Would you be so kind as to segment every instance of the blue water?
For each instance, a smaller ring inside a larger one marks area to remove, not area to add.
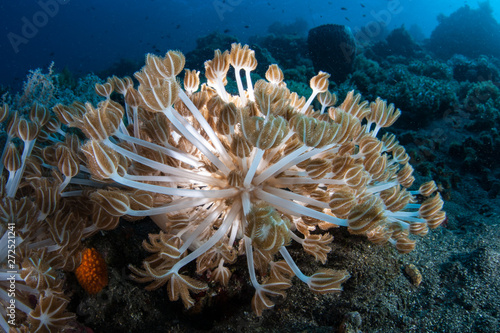
[[[427,37],[437,24],[437,15],[441,13],[448,15],[466,3],[476,9],[478,1],[381,0],[363,1],[340,0],[322,1],[285,1],[213,0],[169,1],[153,0],[105,1],[91,0],[83,1],[69,0],[10,1],[4,0],[0,4],[0,23],[1,27],[0,50],[0,85],[20,84],[24,79],[28,70],[40,67],[45,68],[54,60],[56,70],[66,67],[78,74],[101,71],[122,58],[139,59],[147,52],[163,53],[170,49],[179,49],[184,52],[192,50],[196,44],[196,39],[213,31],[224,32],[235,36],[244,43],[250,36],[267,34],[269,25],[278,22],[286,25],[298,19],[305,21],[308,28],[328,23],[349,25],[354,32],[365,26],[386,23],[389,31],[404,24],[408,28],[416,24]],[[494,17],[500,22],[500,1],[491,1]]]

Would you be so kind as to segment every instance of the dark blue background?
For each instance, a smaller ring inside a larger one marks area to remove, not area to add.
[[[121,58],[140,59],[148,52],[154,52],[158,48],[163,53],[171,48],[186,52],[194,48],[196,39],[216,30],[220,32],[227,31],[244,42],[252,35],[265,34],[270,24],[277,21],[287,24],[299,18],[306,21],[309,28],[326,23],[348,24],[354,31],[367,24],[380,19],[377,15],[396,7],[398,12],[391,15],[388,28],[391,30],[404,24],[408,27],[416,23],[428,36],[437,23],[436,16],[440,13],[449,14],[468,2],[475,9],[478,1],[430,0],[372,0],[290,1],[208,0],[174,1],[150,0],[105,1],[99,0],[69,0],[34,0],[28,1],[0,0],[0,24],[1,28],[0,47],[0,84],[21,84],[29,69],[46,68],[52,60],[58,70],[66,67],[78,74],[103,70]],[[26,22],[39,24],[38,30],[18,45],[18,53],[13,45],[23,33]],[[42,4],[58,3],[57,13],[50,18]],[[491,1],[495,17],[499,21],[500,1]]]

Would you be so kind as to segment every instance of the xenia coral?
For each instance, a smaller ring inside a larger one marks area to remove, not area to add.
[[[162,230],[157,234],[151,234],[142,246],[151,254],[140,267],[129,266],[134,280],[148,284],[147,290],[166,286],[170,301],[181,299],[187,309],[195,304],[192,295],[207,290],[207,282],[195,277],[205,274],[212,281],[225,286],[231,283],[231,265],[243,254],[246,258],[250,280],[256,291],[251,306],[257,315],[274,306],[271,296],[284,296],[295,275],[315,293],[339,292],[350,273],[323,268],[311,275],[304,275],[286,248],[294,241],[316,260],[326,262],[333,236],[327,230],[333,227],[347,227],[350,233],[365,236],[376,244],[391,243],[399,252],[406,253],[414,249],[416,243],[409,235],[424,235],[444,221],[443,203],[434,182],[427,182],[414,191],[408,190],[414,181],[408,155],[392,133],[376,138],[380,130],[393,124],[401,112],[379,98],[371,104],[352,92],[338,105],[336,96],[328,91],[330,74],[321,72],[310,80],[312,95],[307,99],[289,91],[278,65],[270,65],[265,79],[252,83],[250,73],[258,66],[254,53],[247,45],[233,44],[230,52],[216,50],[214,58],[205,63],[206,84],[200,85],[199,71],[186,69],[182,84],[178,76],[184,68],[185,58],[179,51],[170,51],[163,57],[147,54],[145,66],[134,75],[139,84],[135,89],[133,79],[112,77],[105,84],[96,84],[96,92],[105,99],[96,106],[77,102],[53,107],[54,116],[48,117],[45,125],[18,119],[19,127],[38,126],[46,145],[43,149],[34,145],[35,135],[24,135],[25,147],[22,154],[7,153],[15,157],[7,169],[13,173],[6,182],[4,202],[30,201],[25,195],[28,190],[16,194],[21,175],[16,172],[28,166],[24,181],[34,178],[33,164],[44,171],[42,179],[55,179],[53,184],[44,184],[51,191],[35,204],[39,211],[36,221],[54,221],[52,237],[24,238],[45,246],[45,257],[59,252],[61,259],[48,261],[58,268],[73,271],[80,259],[76,251],[80,240],[98,231],[115,228],[120,217],[136,221],[148,215]],[[230,66],[234,69],[238,93],[233,95],[225,87]],[[72,214],[79,228],[68,229],[59,211]],[[79,139],[69,127],[78,128],[87,138],[83,144]],[[189,275],[186,264],[196,262],[196,273]],[[39,157],[26,163],[25,151]],[[122,96],[120,104],[111,98],[115,91]],[[319,110],[314,109],[313,102],[316,98],[321,106]],[[89,205],[74,205],[82,200]]]
[[[134,75],[140,83],[136,91],[129,80],[113,79],[101,94],[109,98],[96,108],[86,104],[86,113],[74,116],[71,123],[82,129],[90,139],[82,148],[87,160],[87,167],[95,178],[112,182],[113,188],[99,189],[89,196],[113,216],[151,216],[162,230],[159,234],[151,235],[143,247],[153,254],[144,261],[142,269],[130,266],[136,281],[149,282],[148,290],[167,284],[169,298],[174,301],[181,298],[187,309],[195,303],[190,294],[207,290],[207,284],[183,273],[183,267],[195,260],[198,275],[210,270],[212,280],[227,286],[232,273],[226,266],[235,262],[239,253],[245,253],[251,282],[257,290],[251,304],[257,315],[274,305],[269,296],[284,295],[294,274],[316,293],[337,292],[349,277],[348,272],[322,269],[310,276],[303,274],[286,249],[292,240],[302,245],[305,251],[324,263],[333,237],[327,233],[315,232],[335,226],[346,226],[352,234],[364,234],[375,243],[391,242],[401,252],[410,252],[416,243],[408,237],[410,233],[423,235],[443,221],[442,202],[434,183],[428,183],[415,192],[406,191],[414,181],[408,156],[393,135],[386,134],[379,141],[377,134],[381,128],[391,126],[401,112],[379,99],[370,105],[351,92],[343,103],[334,107],[336,97],[328,91],[329,74],[321,72],[309,81],[313,92],[307,100],[288,90],[278,65],[270,66],[265,79],[252,84],[249,72],[257,66],[253,51],[234,43],[230,52],[217,50],[213,59],[205,63],[206,84],[198,92],[199,72],[186,70],[183,90],[177,77],[184,67],[184,57],[180,52],[170,51],[163,58],[148,53],[145,66]],[[232,96],[225,88],[229,66],[234,68],[238,94]],[[125,108],[109,99],[112,83],[128,104]],[[324,107],[318,112],[310,106],[316,96]],[[429,198],[419,204],[413,194],[420,194]],[[240,75],[242,68],[246,75],[246,91]],[[129,127],[122,124],[123,114],[127,114]],[[66,113],[75,115],[74,108],[66,107]],[[256,272],[267,278],[258,279]]]

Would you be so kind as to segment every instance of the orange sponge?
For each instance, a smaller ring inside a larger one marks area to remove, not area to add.
[[[90,294],[96,294],[106,286],[108,282],[107,266],[101,254],[94,248],[87,248],[82,253],[82,260],[80,266],[75,270],[75,274],[80,285]]]

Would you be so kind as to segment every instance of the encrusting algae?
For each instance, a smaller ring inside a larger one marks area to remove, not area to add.
[[[52,230],[50,235],[25,232],[22,236],[27,258],[37,255],[55,268],[73,271],[79,264],[80,240],[98,231],[116,228],[120,217],[135,221],[149,215],[162,230],[150,236],[142,245],[151,254],[140,267],[130,266],[133,280],[147,284],[147,290],[165,286],[171,301],[181,299],[187,309],[195,304],[192,295],[207,290],[208,284],[195,277],[210,271],[210,280],[225,286],[231,284],[231,271],[228,267],[244,254],[255,293],[251,306],[257,315],[274,306],[271,296],[284,296],[295,276],[316,293],[338,292],[350,275],[344,270],[321,269],[311,275],[304,275],[286,248],[295,241],[317,261],[326,262],[333,236],[327,230],[333,227],[345,227],[353,234],[363,235],[376,244],[391,243],[401,253],[411,252],[415,246],[414,235],[423,236],[444,222],[443,202],[433,180],[412,191],[414,180],[408,154],[392,134],[386,133],[379,138],[379,131],[392,125],[401,112],[380,99],[370,104],[352,91],[338,106],[336,96],[328,91],[330,74],[321,72],[310,80],[312,93],[307,100],[287,88],[282,72],[276,64],[269,67],[265,79],[253,84],[250,74],[257,66],[254,52],[246,45],[233,44],[230,52],[215,51],[215,57],[205,63],[206,84],[200,85],[199,71],[185,70],[183,84],[178,77],[184,68],[185,58],[181,52],[171,50],[163,57],[147,54],[145,66],[134,75],[139,84],[136,88],[131,78],[109,78],[107,83],[96,86],[96,92],[105,99],[96,106],[75,102],[70,105],[57,105],[51,110],[38,111],[42,116],[27,119],[10,114],[9,136],[21,138],[25,143],[22,155],[8,142],[4,162],[10,175],[2,187],[3,222],[8,225],[10,212],[29,211],[38,225],[47,223]],[[76,273],[88,293],[96,292],[105,285],[105,266],[88,249]],[[38,185],[41,199],[33,203],[26,195],[28,189],[17,191],[19,183],[28,183],[28,179]],[[232,94],[225,89],[229,67],[234,68],[238,94]],[[49,285],[32,286],[32,292],[46,298]],[[194,261],[197,272],[189,275],[184,267]],[[72,133],[77,128],[86,136],[85,143]],[[36,252],[30,243],[46,246],[44,252]],[[123,104],[111,98],[114,93],[123,95]],[[28,220],[17,229],[31,228]],[[319,101],[319,110],[314,109],[313,100]],[[37,146],[37,140],[45,142],[43,148]],[[87,205],[74,204],[82,201],[91,203]]]

